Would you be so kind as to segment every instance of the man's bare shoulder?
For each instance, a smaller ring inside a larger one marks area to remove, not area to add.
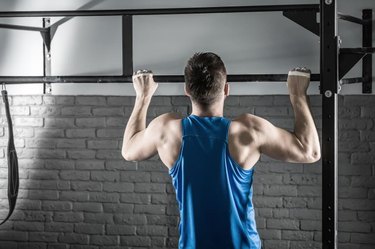
[[[267,120],[255,115],[247,113],[242,114],[236,117],[232,120],[232,124],[230,128],[230,134],[234,137],[240,137],[243,144],[245,137],[247,140],[246,145],[252,144],[255,148],[259,148],[262,142],[264,137],[264,133],[267,132],[269,123]]]
[[[260,129],[264,126],[267,121],[267,120],[264,119],[258,116],[248,113],[244,113],[234,118],[232,121],[240,127],[251,130],[255,130],[256,131]]]
[[[168,112],[170,113],[165,113],[160,115],[152,120],[150,124],[152,126],[159,129],[159,128],[162,129],[168,126],[176,124],[183,118],[182,114],[175,112]]]
[[[154,137],[160,147],[160,144],[165,144],[166,141],[170,140],[172,134],[177,135],[181,133],[181,123],[182,115],[178,113],[171,112],[169,113],[165,113],[158,116],[151,121],[147,129],[149,134],[149,136]]]
[[[177,112],[168,112],[170,113],[165,113],[160,115],[156,118],[154,119],[163,124],[167,123],[171,121],[174,121],[179,120],[183,118],[182,114],[181,114]]]

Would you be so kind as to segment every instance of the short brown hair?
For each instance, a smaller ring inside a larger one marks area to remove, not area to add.
[[[193,101],[201,105],[207,106],[215,102],[220,92],[227,80],[227,75],[225,66],[223,62],[219,56],[211,52],[206,52],[204,53],[200,52],[194,54],[188,61],[184,71],[185,81],[186,86],[187,90],[191,96]]]

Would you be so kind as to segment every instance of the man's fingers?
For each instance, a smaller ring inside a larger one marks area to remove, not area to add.
[[[295,68],[294,68],[290,71],[297,71],[302,72],[311,73],[310,69],[309,69],[305,67],[297,67]]]
[[[137,75],[148,74],[152,74],[153,73],[152,70],[146,69],[141,69],[143,70],[138,70],[135,72],[133,72],[133,75]]]
[[[152,79],[153,79],[153,74],[151,73],[142,73],[138,74],[134,74],[132,77],[133,81],[138,78],[142,78],[145,79],[149,77]]]
[[[311,71],[309,71],[311,70],[305,67],[296,67],[289,71],[288,75],[300,76],[310,78]]]
[[[288,76],[300,76],[308,78],[310,78],[310,74],[309,72],[295,71],[289,71]]]

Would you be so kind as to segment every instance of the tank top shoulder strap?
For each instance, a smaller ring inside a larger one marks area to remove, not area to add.
[[[187,120],[188,118],[186,117],[181,119],[182,133],[182,137],[186,136],[188,134],[187,130],[188,132],[188,120]]]
[[[224,140],[228,143],[229,131],[229,129],[231,121],[230,119],[224,117],[223,120],[223,122],[225,122],[224,136]]]

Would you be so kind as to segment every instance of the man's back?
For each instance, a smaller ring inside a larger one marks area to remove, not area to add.
[[[177,159],[169,170],[175,189],[180,211],[180,224],[179,229],[180,235],[179,248],[203,248],[244,249],[248,248],[256,249],[260,248],[260,239],[256,229],[252,199],[252,183],[254,168],[246,170],[241,167],[234,161],[229,152],[228,141],[228,131],[231,121],[223,117],[200,117],[193,114],[181,120],[182,141]]]
[[[255,146],[253,137],[256,136],[256,131],[252,130],[250,114],[244,114],[233,119],[230,123],[228,129],[228,146],[229,152],[232,158],[239,166],[245,170],[250,170],[258,160],[260,155],[259,151]],[[168,113],[163,115],[163,119],[160,132],[161,136],[160,142],[157,146],[159,156],[162,162],[170,169],[177,160],[179,156],[180,148],[181,150],[183,132],[182,128],[181,115],[177,113]]]

